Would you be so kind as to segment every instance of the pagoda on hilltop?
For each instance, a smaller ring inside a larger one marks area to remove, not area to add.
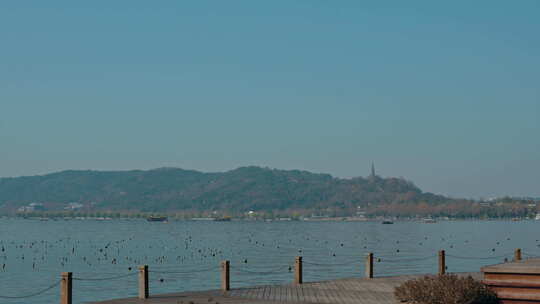
[[[371,172],[369,176],[368,175],[368,179],[373,180],[371,179],[376,179],[377,177],[376,173],[375,168],[374,162],[372,162],[371,167]]]

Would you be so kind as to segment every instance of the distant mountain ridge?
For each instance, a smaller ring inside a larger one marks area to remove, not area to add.
[[[12,210],[30,203],[42,203],[52,206],[62,206],[71,202],[77,202],[103,210],[166,211],[195,210],[228,210],[238,212],[249,210],[320,209],[335,208],[354,210],[359,206],[378,204],[405,203],[418,203],[439,204],[452,200],[443,196],[423,192],[411,182],[401,178],[382,178],[378,176],[347,178],[337,178],[327,174],[320,174],[297,170],[281,170],[251,166],[218,173],[207,173],[176,168],[162,168],[150,170],[114,171],[94,171],[70,170],[43,175],[8,178],[0,178],[0,210]]]

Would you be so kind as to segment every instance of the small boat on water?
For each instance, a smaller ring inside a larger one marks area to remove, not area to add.
[[[151,216],[147,218],[147,221],[152,222],[167,222],[168,220],[168,218],[166,217],[159,217],[155,216]]]
[[[383,222],[382,220],[382,224],[394,224],[393,221],[388,220],[384,220]]]
[[[540,213],[538,214],[536,214],[535,219],[536,220],[540,220]]]
[[[212,217],[203,217],[199,218],[191,218],[192,221],[216,221],[216,218]]]
[[[432,218],[424,218],[423,221],[425,223],[436,223],[436,220]]]

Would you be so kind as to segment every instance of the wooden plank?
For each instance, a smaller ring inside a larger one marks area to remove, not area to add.
[[[502,299],[504,300],[500,300],[500,304],[538,304],[538,302],[536,301],[531,301],[513,300],[508,300]]]
[[[268,285],[265,293],[265,300],[270,300],[271,302],[273,295],[273,286],[270,285],[269,287]]]
[[[313,291],[316,298],[316,303],[324,303],[324,295],[323,295],[321,290],[318,286],[316,282],[314,285],[313,283]]]
[[[332,295],[329,291],[327,287],[322,284],[321,289],[323,292],[325,296],[326,300],[325,302],[328,303],[335,303]]]
[[[254,299],[258,299],[257,300],[261,299],[261,296],[264,291],[264,286],[259,286],[261,287],[257,287],[254,291]]]
[[[277,286],[272,286],[271,295],[270,299],[273,301],[279,301],[279,287]]]
[[[490,288],[496,293],[498,297],[504,299],[519,300],[536,301],[540,301],[540,289],[536,288],[513,288],[495,287]]]
[[[288,302],[289,285],[284,285],[283,287],[282,285],[283,291],[282,296],[283,294],[282,302]]]
[[[306,302],[305,289],[305,285],[302,285],[298,290],[298,301],[301,302]]]
[[[296,297],[295,295],[296,291],[294,290],[298,287],[294,286],[290,286],[290,284],[287,289],[288,289],[287,296],[288,294],[288,302],[292,302],[296,301]]]
[[[507,284],[521,284],[521,286],[540,287],[540,274],[535,275],[533,274],[521,274],[499,273],[486,273],[484,280],[487,284],[491,285],[504,286]]]
[[[292,301],[294,302],[298,302],[299,300],[299,291],[301,288],[301,286],[298,286],[292,289]]]
[[[289,285],[287,285],[286,288],[286,301],[288,302],[292,301],[292,289],[295,288]]]
[[[336,289],[335,281],[328,281],[330,282],[326,282],[327,289],[330,296],[331,296],[333,303],[344,304],[343,301],[342,297],[337,294]]]
[[[368,303],[377,303],[377,299],[372,295],[374,294],[370,292],[368,293],[363,292],[362,294],[363,302]]]
[[[316,285],[316,283],[312,283],[311,285],[312,289],[311,288],[312,293],[315,298],[315,303],[323,303],[322,299],[322,295],[320,294],[319,290]]]
[[[362,303],[364,302],[364,298],[360,296],[360,294],[357,290],[357,284],[355,284],[355,281],[351,280],[346,280],[343,282],[348,291],[350,292],[351,296],[354,300],[354,302],[358,303]]]
[[[299,290],[300,290],[300,301],[303,302],[312,302],[310,299],[309,290],[310,288],[308,284],[303,284]]]
[[[262,289],[262,291],[261,291],[259,299],[263,300],[266,299],[266,298],[268,287],[266,284]]]
[[[317,291],[318,291],[321,296],[323,304],[324,303],[331,303],[330,296],[329,296],[327,291],[321,283],[317,283],[318,287]]]
[[[337,280],[331,282],[334,287],[333,291],[335,295],[339,300],[341,303],[345,304],[349,304],[351,301],[351,297],[347,289],[345,289],[341,281],[342,280]]]
[[[282,286],[276,286],[274,287],[275,291],[275,296],[274,300],[280,302],[281,300],[282,294],[281,296],[282,290]]]
[[[313,289],[311,285],[307,285],[306,287],[305,283],[302,287],[303,297],[304,301],[307,302],[312,302],[316,303],[317,301],[317,299],[314,293]]]
[[[270,285],[265,288],[265,291],[263,299],[266,300],[271,300],[272,292],[271,294],[272,290],[272,285],[271,287]]]

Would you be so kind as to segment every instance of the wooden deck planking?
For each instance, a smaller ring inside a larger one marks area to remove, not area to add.
[[[359,294],[356,289],[356,286],[354,285],[352,280],[343,280],[344,288],[354,291],[351,293],[352,299],[353,297],[353,302],[358,303],[363,303],[363,300],[360,296],[359,298]]]
[[[302,294],[303,296],[302,298],[307,302],[313,302],[313,303],[317,302],[317,299],[313,292],[308,288],[304,285],[301,286],[302,290]]]
[[[271,289],[271,294],[272,294],[270,298],[269,299],[269,300],[274,301],[280,301],[279,294],[280,291],[274,286],[272,286]]]
[[[330,291],[334,300],[341,304],[348,304],[350,296],[350,293],[344,292],[346,290],[343,290],[342,286],[337,282],[339,281],[331,281],[329,286],[334,288],[330,288]]]
[[[95,304],[134,304],[139,303],[152,304],[156,303],[181,304],[217,304],[291,304],[295,303],[330,304],[398,304],[393,294],[394,288],[409,279],[421,277],[423,275],[409,275],[408,276],[382,277],[370,279],[358,278],[342,279],[318,282],[310,282],[299,285],[290,284],[280,285],[268,285],[233,289],[227,292],[223,292],[218,290],[197,292],[188,292],[160,295],[151,295],[150,299],[142,300],[134,298],[95,302]],[[462,275],[472,275],[477,279],[481,278],[480,273],[467,273]],[[76,298],[76,289],[73,294]]]
[[[264,286],[262,289],[261,293],[258,295],[258,299],[264,299],[268,292],[268,290],[269,286]]]

